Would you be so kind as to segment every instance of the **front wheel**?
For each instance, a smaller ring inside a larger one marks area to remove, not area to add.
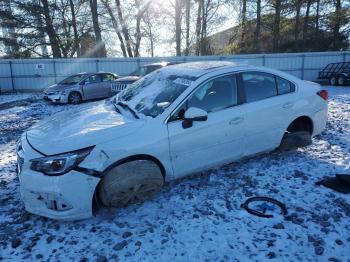
[[[81,95],[77,92],[71,92],[68,97],[68,103],[71,104],[80,104],[82,100],[82,99]]]
[[[164,182],[163,176],[157,164],[151,161],[143,160],[137,160],[122,164],[110,170],[101,181],[98,190],[100,200],[105,206],[114,207],[124,207],[128,205],[145,201],[155,196],[160,190]]]

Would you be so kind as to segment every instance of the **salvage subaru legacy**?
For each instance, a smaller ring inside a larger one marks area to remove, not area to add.
[[[22,135],[17,147],[20,190],[27,211],[54,219],[82,219],[92,215],[94,201],[110,207],[121,207],[149,199],[159,192],[165,182],[201,170],[231,162],[240,158],[275,149],[283,145],[305,145],[305,137],[310,139],[324,129],[327,118],[327,91],[321,89],[319,85],[301,80],[288,74],[268,68],[234,64],[229,62],[212,61],[180,64],[159,69],[142,78],[120,93],[112,100],[94,103],[57,114],[35,125]]]

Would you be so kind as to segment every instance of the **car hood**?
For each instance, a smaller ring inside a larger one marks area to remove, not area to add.
[[[54,85],[53,85],[49,87],[44,89],[44,91],[45,93],[58,91],[62,91],[68,89],[69,89],[76,86],[78,84],[72,85],[66,85],[60,84],[56,84]]]
[[[137,81],[139,78],[138,76],[125,76],[127,77],[122,77],[117,79],[115,82],[119,83],[120,82],[131,82],[129,83]]]
[[[137,120],[125,117],[115,111],[113,105],[108,105],[103,102],[99,102],[58,113],[49,118],[42,121],[35,125],[27,131],[27,138],[29,143],[37,150],[46,155],[52,155],[76,150],[99,144],[111,140],[125,136],[139,129],[144,124],[144,120]]]

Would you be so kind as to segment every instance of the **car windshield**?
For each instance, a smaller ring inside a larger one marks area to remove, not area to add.
[[[58,83],[60,84],[69,85],[73,85],[78,83],[87,76],[83,74],[78,74],[80,75],[74,75],[69,77],[65,79]]]
[[[156,71],[149,74],[137,81],[120,93],[117,100],[125,103],[138,113],[146,116],[155,117],[159,115],[168,107],[172,104],[175,100],[196,78],[189,75],[177,75],[162,71]]]

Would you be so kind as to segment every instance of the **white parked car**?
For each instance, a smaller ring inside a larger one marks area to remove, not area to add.
[[[93,201],[99,201],[108,206],[119,207],[146,200],[155,195],[166,181],[181,177],[196,171],[231,162],[246,156],[276,149],[281,145],[295,143],[302,146],[305,138],[317,135],[325,128],[327,117],[327,92],[320,89],[319,85],[301,80],[288,74],[272,69],[216,61],[188,63],[165,67],[145,76],[117,95],[115,100],[87,105],[68,111],[59,113],[35,125],[23,134],[18,145],[18,165],[20,184],[20,191],[27,211],[54,219],[82,219],[92,215]]]

